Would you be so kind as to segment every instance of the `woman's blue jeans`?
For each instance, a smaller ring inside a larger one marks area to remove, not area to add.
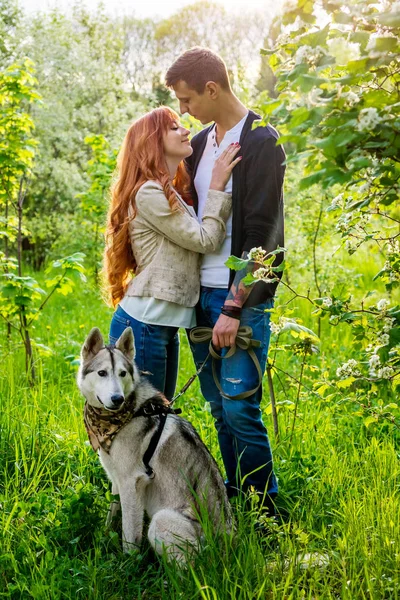
[[[170,400],[175,392],[178,371],[179,355],[179,341],[178,328],[167,326],[145,324],[128,315],[119,305],[112,318],[109,336],[110,343],[114,344],[127,327],[131,327],[134,335],[136,352],[135,361],[140,371],[142,371],[156,389],[160,391]]]
[[[267,432],[262,420],[260,405],[262,394],[261,386],[253,396],[242,400],[227,399],[222,396],[215,385],[209,360],[199,377],[202,393],[206,400],[210,402],[211,412],[215,420],[219,443],[227,477],[227,484],[228,495],[236,495],[239,490],[247,490],[251,485],[262,495],[266,493],[273,498],[278,490],[277,482],[273,469],[273,460]],[[258,380],[258,374],[251,359],[245,350],[238,349],[231,358],[217,362],[218,375],[223,391],[230,395],[236,395],[256,387]],[[249,325],[253,331],[253,338],[261,341],[261,347],[254,349],[264,374],[270,338],[269,313],[264,310],[273,307],[273,299],[256,306],[242,309],[241,325]],[[214,327],[227,295],[227,290],[202,287],[200,299],[196,309],[197,326]],[[208,344],[191,344],[196,368],[204,361],[208,353]]]

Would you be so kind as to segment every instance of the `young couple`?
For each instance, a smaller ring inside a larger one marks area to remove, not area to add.
[[[117,307],[111,322],[110,342],[114,343],[126,327],[132,327],[136,344],[136,361],[140,370],[146,371],[151,382],[171,400],[174,393],[177,377],[179,344],[178,329],[204,326],[213,328],[213,346],[221,350],[233,345],[239,326],[248,325],[262,345],[255,350],[263,373],[265,369],[270,335],[268,308],[272,308],[276,284],[260,282],[247,288],[242,282],[246,271],[230,272],[225,263],[230,254],[247,258],[248,251],[257,246],[271,252],[283,244],[283,202],[282,191],[285,155],[281,146],[276,146],[277,132],[270,126],[251,128],[258,115],[246,108],[232,92],[225,64],[219,56],[204,48],[193,48],[181,55],[166,73],[166,85],[174,90],[182,113],[188,113],[204,124],[213,123],[189,141],[189,131],[180,124],[178,114],[166,107],[159,107],[133,123],[127,134],[120,154],[118,179],[114,185],[108,218],[105,266],[112,303]],[[199,377],[202,393],[211,406],[225,469],[228,496],[232,497],[252,486],[260,495],[263,506],[270,514],[274,514],[274,500],[278,490],[267,431],[262,421],[260,407],[262,388],[246,399],[228,399],[217,390],[209,361]],[[258,381],[257,371],[246,351],[238,349],[232,357],[219,362],[218,374],[224,394],[232,396],[256,388]],[[191,345],[197,368],[208,354],[208,343]]]

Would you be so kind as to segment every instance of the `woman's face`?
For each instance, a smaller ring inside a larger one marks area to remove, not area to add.
[[[171,123],[168,130],[163,137],[164,151],[166,159],[178,159],[179,161],[191,155],[193,151],[189,141],[189,130],[185,128],[177,121]]]

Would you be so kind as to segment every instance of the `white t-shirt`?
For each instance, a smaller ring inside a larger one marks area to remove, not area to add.
[[[248,115],[246,114],[234,127],[226,132],[224,138],[218,147],[216,139],[215,125],[208,134],[206,145],[202,156],[199,162],[194,182],[198,198],[198,219],[201,221],[210,185],[214,165],[215,161],[226,148],[232,143],[239,142],[243,127]],[[201,279],[201,285],[208,287],[221,288],[227,288],[229,283],[229,270],[224,264],[231,253],[232,219],[232,213],[226,224],[226,237],[219,251],[209,254],[204,255],[202,260],[200,281]],[[224,191],[228,193],[232,193],[232,175],[226,186]],[[240,149],[236,156],[240,156]]]
[[[130,296],[126,296],[121,300],[120,305],[127,314],[137,320],[144,323],[149,324],[167,326],[173,327],[192,328],[196,326],[196,320],[195,309],[191,307],[185,307],[169,301],[146,297]]]

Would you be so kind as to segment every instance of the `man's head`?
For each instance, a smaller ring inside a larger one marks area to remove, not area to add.
[[[207,48],[195,47],[183,53],[172,65],[168,70],[166,76],[166,85],[173,88],[180,105],[180,112],[183,114],[187,112],[204,124],[214,120],[220,109],[221,103],[225,94],[232,94],[226,66],[222,58]]]

